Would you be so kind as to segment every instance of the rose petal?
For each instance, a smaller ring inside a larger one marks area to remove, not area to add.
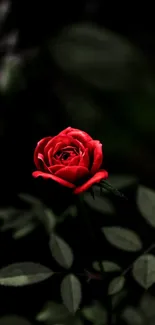
[[[44,151],[44,148],[48,142],[48,141],[52,139],[51,135],[50,137],[46,137],[42,139],[38,142],[34,152],[34,162],[37,168],[40,169],[40,162],[38,160],[38,153],[42,153],[43,155]]]
[[[90,144],[92,148],[91,149],[91,155],[93,155],[93,160],[91,170],[90,169],[91,174],[95,174],[100,168],[102,164],[103,158],[102,144],[98,141],[97,140],[93,140]]]
[[[40,162],[40,166],[41,170],[46,171],[48,171],[48,167],[45,162],[44,159],[44,158],[43,154],[39,153],[38,154],[38,159]]]
[[[52,147],[54,151],[56,144],[58,147],[59,142],[61,144],[59,145],[67,146],[71,144],[71,139],[73,138],[63,135],[65,136],[61,135],[63,136],[58,135],[58,136],[53,137],[47,144],[45,147],[44,151],[45,157],[49,158],[48,157],[48,152]],[[53,152],[50,153],[53,155]]]
[[[93,140],[86,132],[76,128],[68,127],[67,128],[60,132],[59,135],[64,135],[68,134],[70,135],[70,134],[77,139],[78,139],[78,136],[80,141],[83,139],[84,140],[89,141]]]
[[[58,135],[64,135],[68,134],[68,132],[72,130],[72,127],[67,127],[67,128],[60,132]]]
[[[88,142],[94,140],[85,132],[77,129],[73,129],[68,132],[69,135],[83,143],[85,146],[87,143]]]
[[[47,169],[52,173],[54,173],[58,171],[59,169],[64,168],[64,165],[60,164],[55,165],[51,166]]]
[[[84,154],[80,156],[80,159],[79,166],[84,166],[89,169],[90,162],[89,157],[88,148],[86,148]]]
[[[80,156],[79,155],[74,157],[68,162],[68,166],[78,166],[80,161]]]
[[[76,182],[77,180],[81,179],[86,176],[90,174],[89,173],[88,169],[82,166],[67,166],[59,170],[55,173],[55,175],[72,183]]]
[[[98,183],[103,179],[107,179],[108,177],[108,172],[105,170],[101,170],[99,171],[93,176],[88,181],[82,185],[75,188],[74,193],[74,194],[78,194],[83,192],[85,191],[93,185],[93,184]]]
[[[32,174],[32,175],[34,178],[41,177],[45,179],[51,179],[64,186],[70,188],[75,188],[75,185],[67,181],[56,176],[52,174],[45,173],[40,171],[34,171]]]

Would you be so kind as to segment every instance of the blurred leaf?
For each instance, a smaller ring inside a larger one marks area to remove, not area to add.
[[[147,289],[152,286],[155,282],[155,256],[151,254],[146,254],[141,256],[134,262],[132,272],[134,278],[143,288]]]
[[[3,22],[6,17],[6,16],[9,12],[10,8],[10,1],[4,0],[2,2],[1,0],[0,7],[0,24]]]
[[[49,324],[60,324],[61,321],[62,323],[66,322],[66,320],[70,315],[69,311],[68,310],[64,305],[56,303],[52,301],[49,301],[49,302],[45,304],[42,310],[37,314],[36,319],[39,322],[45,322]]]
[[[34,217],[34,215],[33,211],[28,210],[16,210],[16,214],[15,212],[12,216],[10,214],[10,218],[8,220],[4,220],[4,223],[1,228],[1,231],[5,231],[11,229],[16,229],[24,227],[30,223]]]
[[[107,313],[104,307],[98,302],[94,302],[94,304],[88,307],[84,307],[81,312],[82,312],[83,316],[89,321],[97,325],[104,324],[108,323],[107,322]]]
[[[9,50],[14,48],[17,42],[18,37],[18,33],[15,29],[15,31],[12,31],[11,33],[4,37],[4,38],[1,42],[0,40],[0,45],[1,47],[5,47],[9,48]]]
[[[125,282],[125,278],[123,276],[119,276],[115,278],[110,282],[108,290],[108,294],[110,295],[113,295],[117,293],[123,289]]]
[[[84,199],[89,206],[93,209],[94,209],[99,212],[102,213],[113,215],[115,212],[114,206],[113,205],[111,201],[105,197],[102,197],[101,194],[95,195],[95,199],[93,199],[91,195],[89,193],[85,193],[84,198]]]
[[[137,204],[140,211],[142,215],[149,224],[153,227],[155,227],[155,191],[152,190],[144,186],[140,186],[138,189],[137,196]]]
[[[29,322],[29,321],[22,317],[17,315],[8,315],[0,317],[0,325],[31,325],[33,324]]]
[[[145,293],[142,297],[139,304],[139,308],[145,317],[149,319],[149,318],[153,318],[153,316],[155,320],[155,297],[154,297],[147,293]]]
[[[65,321],[65,325],[84,325],[83,321],[78,317],[74,316],[70,316],[66,322]]]
[[[68,269],[72,266],[73,260],[73,254],[71,249],[67,243],[61,238],[58,236],[54,234],[52,234],[49,243],[49,245],[52,255],[57,262],[63,267],[67,269]]]
[[[29,223],[21,228],[17,229],[13,234],[13,238],[15,239],[19,239],[26,236],[32,232],[33,232],[36,227],[36,224],[35,224],[31,222],[32,223]]]
[[[125,175],[119,174],[121,175],[117,174],[113,174],[108,177],[108,181],[114,188],[121,189],[131,186],[137,183],[138,179],[137,180],[136,176],[129,175],[123,174]]]
[[[50,47],[52,56],[59,66],[62,69],[67,73],[83,80],[89,84],[102,90],[120,90],[127,89],[130,87],[137,87],[137,84],[146,83],[140,72],[144,70],[144,64],[142,69],[142,65],[143,59],[141,54],[124,38],[110,31],[92,24],[87,23],[83,24],[76,24],[66,27],[58,36],[53,42]]]
[[[141,240],[137,234],[131,230],[127,229],[118,226],[115,226],[111,227],[106,227],[102,228],[102,230],[104,234],[106,239],[113,245],[120,249],[131,252],[135,252],[141,250],[142,248],[142,244]]]
[[[111,261],[103,261],[102,263],[104,271],[107,272],[112,272],[121,271],[121,267],[117,264]],[[99,263],[100,262],[97,261],[93,262],[93,267],[96,271],[100,271],[100,268]]]
[[[0,70],[1,74],[0,79],[0,89],[3,93],[7,93],[8,91],[17,90],[23,86],[23,79],[21,73],[21,60],[18,56],[12,55],[7,55],[9,56],[5,56],[1,65],[1,69]]]
[[[112,306],[113,308],[117,308],[118,306],[125,297],[126,299],[127,294],[127,291],[126,290],[122,290],[122,291],[118,293],[112,297]]]
[[[74,314],[77,310],[79,307],[81,301],[82,295],[81,289],[81,285],[78,279],[75,275],[71,274],[68,274],[63,280],[61,284],[61,295],[64,305],[68,308],[69,312]]]
[[[56,223],[56,219],[55,215],[51,209],[47,208],[45,208],[44,211],[45,216],[45,220],[46,226],[49,231],[49,234],[55,227]]]
[[[121,315],[121,317],[127,324],[132,325],[141,325],[145,324],[144,317],[142,313],[133,307],[131,306],[129,306],[125,308]]]
[[[12,264],[1,269],[0,270],[0,285],[11,286],[23,286],[37,283],[45,280],[53,275],[53,271],[52,271],[48,268],[42,265],[36,263],[30,262],[24,262],[22,263],[18,263]]]
[[[17,215],[18,211],[18,210],[13,207],[8,207],[10,208],[1,208],[0,211],[0,219],[2,219],[4,223],[6,222],[10,222],[9,221],[13,216]]]
[[[39,206],[43,204],[39,199],[27,193],[21,193],[17,195],[20,197],[19,198],[24,201],[33,206],[36,205],[36,206],[39,205]]]

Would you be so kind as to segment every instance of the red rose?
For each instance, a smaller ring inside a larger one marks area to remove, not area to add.
[[[74,193],[77,194],[85,191],[93,185],[108,177],[108,172],[104,170],[100,170],[101,165],[103,160],[102,145],[99,141],[92,139],[88,134],[81,130],[68,127],[56,136],[52,137],[46,137],[38,142],[34,154],[34,162],[38,170],[33,172],[33,177],[41,176],[45,179],[51,179],[57,182],[66,187],[72,188]]]

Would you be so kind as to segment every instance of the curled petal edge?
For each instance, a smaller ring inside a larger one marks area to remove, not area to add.
[[[108,177],[108,172],[105,170],[100,170],[85,183],[82,185],[75,188],[73,192],[75,193],[73,194],[79,194],[86,191],[87,190],[93,185],[96,183],[98,183],[103,179],[107,179]]]
[[[52,174],[46,173],[39,171],[34,171],[32,174],[32,175],[34,178],[41,177],[45,179],[51,179],[64,186],[70,188],[75,188],[75,185],[71,183],[56,176]]]

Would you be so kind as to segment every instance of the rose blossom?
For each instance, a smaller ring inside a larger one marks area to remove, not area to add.
[[[33,177],[37,177],[41,176],[45,179],[51,179],[62,185],[73,189],[74,194],[78,194],[85,191],[90,188],[93,184],[98,183],[102,180],[108,178],[108,172],[105,170],[100,168],[102,164],[103,160],[102,144],[98,140],[94,140],[85,132],[75,128],[68,127],[54,137],[50,136],[42,139],[38,142],[34,152],[34,162],[36,166],[37,170],[32,173]]]

